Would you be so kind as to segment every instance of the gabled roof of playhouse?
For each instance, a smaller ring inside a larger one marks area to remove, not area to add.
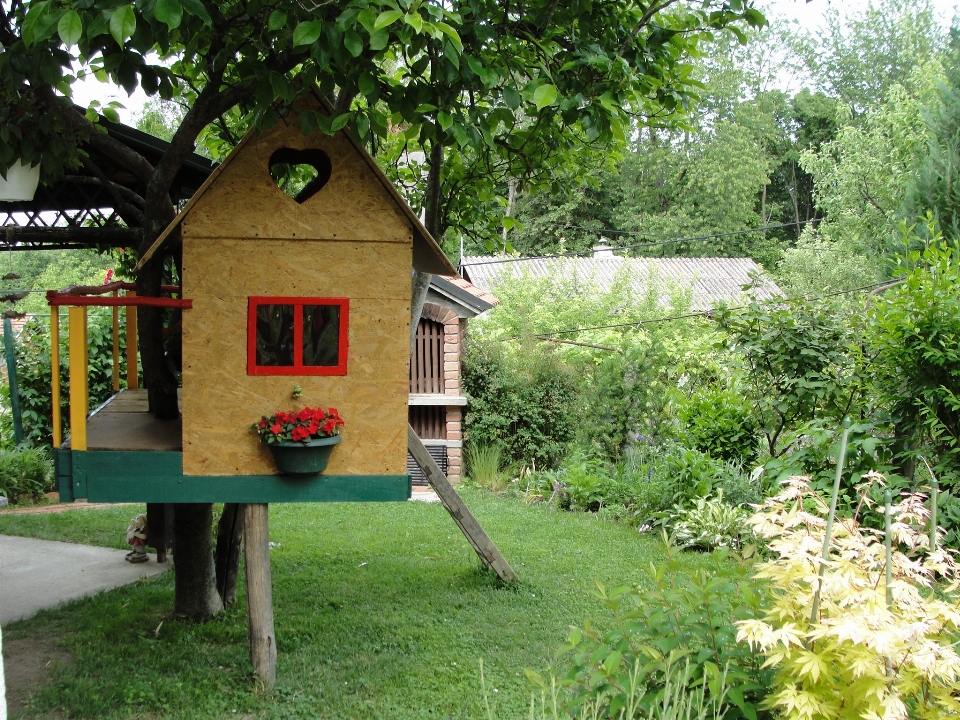
[[[450,276],[457,276],[456,270],[446,257],[439,245],[368,152],[357,142],[347,130],[343,129],[334,134],[346,140],[373,175],[410,225],[413,236],[413,268],[426,273]],[[162,245],[175,228],[182,222],[209,189],[243,150],[248,143],[256,141],[257,134],[252,128],[211,174],[178,214],[167,226],[140,260],[137,269],[143,266]],[[325,113],[330,114],[333,110],[328,101],[314,86],[307,97]]]

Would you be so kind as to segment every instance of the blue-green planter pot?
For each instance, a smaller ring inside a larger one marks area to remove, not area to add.
[[[318,475],[326,469],[331,454],[334,448],[341,440],[341,436],[337,435],[331,437],[312,439],[309,443],[286,441],[267,445],[273,455],[277,469],[283,474],[293,477],[308,478]]]

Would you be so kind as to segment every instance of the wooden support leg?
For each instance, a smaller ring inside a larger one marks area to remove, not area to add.
[[[504,582],[511,583],[517,580],[517,575],[501,554],[498,549],[469,510],[432,457],[412,427],[408,425],[408,446],[410,453],[437,494],[443,504],[485,565],[496,573]]]
[[[254,670],[267,687],[274,687],[276,676],[276,646],[273,615],[269,544],[268,504],[262,503],[252,503],[245,506],[244,517],[244,542],[250,657]]]
[[[217,582],[217,589],[224,604],[232,604],[236,598],[236,590],[240,552],[243,534],[243,505],[235,503],[225,503],[217,528],[217,538],[215,554],[215,566]]]

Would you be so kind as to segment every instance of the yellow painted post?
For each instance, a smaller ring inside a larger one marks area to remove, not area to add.
[[[62,426],[60,400],[61,388],[59,353],[59,306],[51,306],[51,360],[52,382],[52,414],[53,436],[53,446],[58,449],[62,443]]]
[[[137,308],[134,306],[126,306],[126,342],[127,364],[127,389],[134,389],[138,388],[138,367],[137,360],[138,356],[137,347]],[[127,291],[127,297],[137,296],[135,291]]]
[[[71,449],[75,451],[87,451],[87,414],[89,405],[88,394],[88,381],[87,316],[86,307],[69,307],[69,329],[70,427]]]
[[[113,343],[112,354],[113,365],[112,370],[112,386],[114,392],[118,392],[120,388],[119,363],[119,306],[112,306],[112,339]],[[118,297],[118,291],[114,290],[112,294],[114,298]]]

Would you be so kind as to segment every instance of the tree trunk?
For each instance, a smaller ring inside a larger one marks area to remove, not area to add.
[[[149,410],[159,419],[165,420],[180,418],[177,400],[177,381],[165,363],[163,340],[162,313],[160,308],[143,306],[138,309],[138,336],[144,385],[148,392]],[[137,277],[137,295],[155,297],[159,296],[162,278],[163,258],[154,258],[143,267]]]
[[[424,201],[424,223],[427,230],[437,242],[441,243],[443,233],[445,229],[441,215],[441,175],[444,162],[444,150],[442,144],[438,141],[434,141],[430,149],[428,178]]]
[[[195,620],[207,620],[223,611],[223,605],[216,590],[212,538],[212,504],[188,503],[177,503],[175,507],[175,534],[177,541],[174,559],[175,575],[175,614]]]
[[[243,532],[244,504],[226,503],[218,523],[215,559],[216,583],[218,593],[224,605],[235,603],[239,562]]]

